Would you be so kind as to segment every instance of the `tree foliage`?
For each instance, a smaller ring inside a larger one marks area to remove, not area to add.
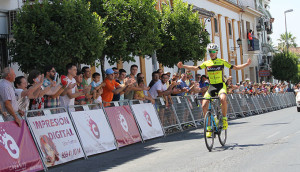
[[[297,80],[299,79],[298,72],[298,58],[295,54],[291,53],[284,52],[273,55],[275,56],[271,64],[272,66],[272,74],[276,80],[277,79],[283,81],[287,81],[298,82]]]
[[[161,49],[157,50],[157,60],[165,66],[172,67],[180,61],[185,62],[192,60],[193,61],[199,61],[203,59],[205,55],[206,51],[206,47],[209,42],[208,34],[205,30],[204,24],[200,23],[200,19],[198,13],[193,12],[192,9],[193,7],[188,5],[187,3],[183,3],[182,0],[174,0],[172,8],[167,5],[163,5],[161,24],[161,35],[163,46]]]
[[[135,61],[134,56],[139,56],[148,55],[152,54],[155,50],[161,47],[161,43],[159,35],[159,12],[155,8],[156,0],[90,0],[86,0],[91,2],[91,11],[95,11],[102,17],[106,19],[104,26],[108,28],[107,33],[110,37],[104,50],[102,58],[100,59],[101,63],[101,67],[103,71],[104,65],[104,56],[106,55],[107,61],[111,64],[115,63],[121,60],[125,62]]]
[[[90,13],[88,4],[80,0],[70,0],[66,1],[56,0],[44,0],[42,3],[36,2],[32,4],[25,4],[17,15],[17,20],[13,28],[14,38],[15,40],[10,43],[11,53],[13,57],[13,62],[17,62],[23,72],[28,72],[33,69],[37,69],[43,71],[44,66],[51,64],[55,66],[57,70],[61,72],[64,71],[66,64],[70,62],[80,64],[94,64],[97,59],[101,56],[107,38],[105,32],[105,27],[103,27],[104,20],[99,17],[96,13]]]
[[[277,40],[279,41],[278,46],[278,50],[282,51],[286,50],[287,46],[286,45],[286,34],[284,33],[282,34],[280,34],[280,38]],[[293,33],[288,32],[287,35],[287,39],[289,47],[297,47],[296,38],[296,37],[291,34]]]

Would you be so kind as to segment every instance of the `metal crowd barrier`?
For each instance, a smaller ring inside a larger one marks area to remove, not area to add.
[[[172,106],[174,109],[180,124],[183,128],[187,128],[190,125],[194,125],[192,126],[196,127],[196,124],[190,108],[188,102],[186,98],[181,96],[173,96],[172,98],[173,104]]]
[[[174,108],[173,109],[173,105],[170,103],[168,107],[167,107],[163,98],[159,98],[155,99],[155,107],[162,125],[165,131],[167,132],[175,128],[181,131],[183,130],[180,124],[180,122]]]
[[[276,94],[271,94],[270,96],[274,103],[277,110],[280,110],[281,108],[280,102],[279,102],[277,97]]]
[[[258,96],[251,96],[251,98],[259,114],[264,113],[264,111],[258,100]]]
[[[230,96],[227,96],[227,116],[230,118],[236,118],[236,115],[233,108],[230,98]]]
[[[269,100],[267,96],[265,95],[261,95],[263,102],[264,102],[267,109],[267,111],[272,111],[273,109]]]
[[[276,93],[274,96],[277,101],[280,108],[281,109],[285,108],[280,96],[280,94]]]
[[[250,109],[244,96],[245,95],[238,94],[234,94],[235,98],[240,101],[237,101],[239,104],[242,110],[242,112],[244,115],[245,116],[249,116],[251,113]]]
[[[154,109],[162,127],[165,130],[163,134],[165,135],[165,131],[176,129],[182,132],[185,125],[190,125],[197,128],[196,122],[203,122],[204,117],[201,102],[193,95],[188,96],[175,96],[171,97],[173,103],[169,102],[169,106],[166,106],[165,100],[162,98],[155,99]],[[267,95],[243,95],[231,94],[227,95],[228,107],[228,116],[230,117],[243,116],[253,114],[257,114],[289,107],[296,106],[296,101],[294,93],[290,92],[280,94],[276,93]],[[34,131],[30,123],[30,119],[34,119],[34,117],[43,116],[47,117],[54,115],[59,115],[63,116],[66,112],[70,118],[72,127],[73,127],[83,152],[82,158],[87,159],[87,155],[83,147],[82,138],[79,136],[77,127],[74,124],[74,120],[70,112],[77,111],[85,111],[97,109],[104,109],[105,117],[109,124],[111,131],[112,127],[109,122],[107,113],[105,112],[105,108],[127,105],[129,106],[137,125],[140,135],[142,132],[134,111],[132,105],[145,103],[145,101],[134,100],[126,101],[110,102],[103,102],[103,106],[94,104],[81,106],[83,105],[72,106],[67,109],[63,107],[27,111],[25,118],[36,145],[41,158],[44,157],[42,149],[38,145],[38,138],[33,135]],[[220,110],[220,103],[218,99],[212,105],[213,111]],[[118,150],[118,143],[116,142],[116,138],[114,135],[114,143]],[[45,163],[45,159],[43,159],[43,166],[46,171],[47,167]],[[144,142],[143,137],[141,137],[141,141]]]
[[[185,96],[186,100],[188,103],[189,108],[192,115],[194,119],[196,126],[198,125],[202,125],[203,123],[204,116],[202,107],[202,103],[198,100],[195,99],[197,98],[193,95],[188,95],[190,96]]]
[[[266,96],[268,99],[272,108],[272,110],[277,110],[277,107],[274,101],[271,96],[272,95],[266,95]]]
[[[242,109],[241,108],[239,103],[238,102],[237,98],[232,94],[228,95],[230,101],[233,108],[233,112],[234,111],[236,116],[238,116],[245,117],[245,116]]]
[[[259,114],[259,110],[258,109],[253,101],[253,100],[250,96],[246,95],[244,95],[246,102],[248,105],[250,111],[252,115]]]
[[[268,112],[267,106],[266,105],[262,97],[262,95],[257,95],[257,99],[261,108],[263,111],[264,112]]]

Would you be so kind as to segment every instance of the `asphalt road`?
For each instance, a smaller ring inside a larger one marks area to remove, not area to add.
[[[244,118],[237,119],[229,121],[228,135],[228,139],[225,147],[222,147],[216,139],[215,143],[215,147],[212,152],[208,152],[205,145],[202,128],[181,132],[164,137],[151,140],[144,143],[139,143],[122,148],[118,151],[114,151],[90,157],[88,160],[78,160],[49,169],[52,171],[91,171],[136,172],[134,171],[172,172],[177,171],[181,172],[216,171],[273,171],[300,171],[300,113],[296,112],[296,107],[292,107],[285,109]]]

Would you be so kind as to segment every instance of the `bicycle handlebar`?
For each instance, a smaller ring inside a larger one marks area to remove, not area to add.
[[[213,97],[207,98],[202,97],[198,98],[195,99],[199,100],[208,100],[219,99],[219,97]]]

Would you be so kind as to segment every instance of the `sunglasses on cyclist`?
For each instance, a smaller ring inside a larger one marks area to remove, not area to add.
[[[209,53],[216,53],[216,50],[209,50]]]

